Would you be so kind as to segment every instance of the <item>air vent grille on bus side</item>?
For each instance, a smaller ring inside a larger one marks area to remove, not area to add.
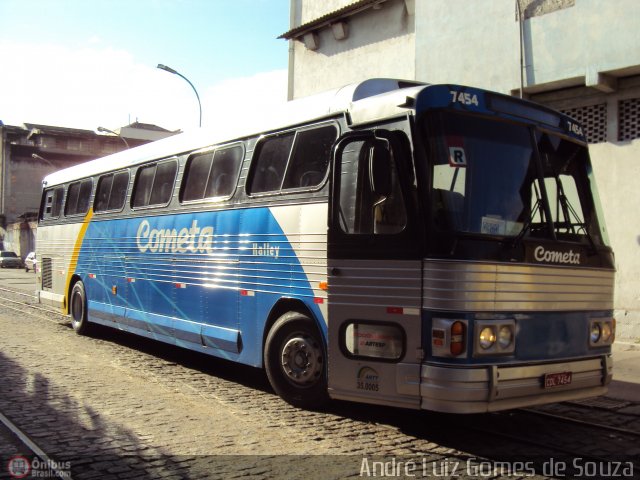
[[[52,258],[42,258],[42,288],[52,288]]]

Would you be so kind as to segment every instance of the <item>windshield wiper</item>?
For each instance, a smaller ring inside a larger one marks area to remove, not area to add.
[[[533,223],[533,219],[540,208],[541,204],[540,198],[538,198],[535,203],[532,210],[525,223],[519,232],[514,238],[511,243],[511,248],[515,248],[519,245],[524,237],[531,227],[532,223]]]
[[[541,207],[542,203],[540,193],[536,184],[534,183],[533,185],[536,197],[536,201],[533,206],[527,219],[523,226],[517,235],[516,235],[511,243],[511,248],[517,247],[521,242],[524,237],[531,227],[536,214],[539,210],[541,218],[544,217],[544,211]]]
[[[557,177],[557,182],[558,200],[562,209],[565,220],[565,227],[573,234],[577,233],[573,227],[579,227],[578,232],[582,230],[590,245],[593,253],[597,251],[595,243],[591,235],[588,230],[586,223],[582,221],[573,207],[570,203],[568,198],[565,194],[561,181]],[[555,222],[556,227],[557,229],[559,224],[562,228],[562,222]],[[572,216],[578,222],[574,223],[572,221]]]

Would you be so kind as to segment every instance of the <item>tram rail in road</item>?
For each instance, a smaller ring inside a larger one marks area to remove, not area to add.
[[[6,466],[8,474],[14,478],[23,478],[31,472],[37,471],[50,474],[52,478],[56,478],[68,480],[72,479],[70,472],[57,462],[53,460],[24,432],[0,411],[0,445],[3,449],[8,447],[2,444],[8,442],[10,448],[16,452],[9,459]]]

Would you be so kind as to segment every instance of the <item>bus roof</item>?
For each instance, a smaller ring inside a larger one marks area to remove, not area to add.
[[[203,128],[183,133],[57,171],[46,176],[42,182],[45,187],[128,167],[156,159],[170,157],[214,145],[256,135],[274,130],[350,112],[358,113],[357,124],[389,113],[390,108],[395,110],[404,109],[397,101],[390,101],[389,96],[396,96],[403,100],[409,92],[416,93],[427,85],[420,82],[380,78],[371,79],[307,97],[287,102],[280,108],[259,112],[249,111],[242,123],[232,123],[221,129],[214,130]]]

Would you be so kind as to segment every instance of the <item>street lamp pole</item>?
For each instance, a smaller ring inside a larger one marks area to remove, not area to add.
[[[197,98],[199,107],[199,125],[201,128],[202,118],[202,110],[200,98],[198,93],[195,87],[189,79],[177,71],[168,66],[161,64],[157,64],[157,68],[165,71],[179,76],[185,80],[189,84],[193,90]]]
[[[126,140],[123,136],[111,130],[104,127],[99,126],[98,128],[97,126],[97,131],[103,133],[109,133],[114,135],[120,138],[125,144],[127,149],[130,149],[130,146]]]

